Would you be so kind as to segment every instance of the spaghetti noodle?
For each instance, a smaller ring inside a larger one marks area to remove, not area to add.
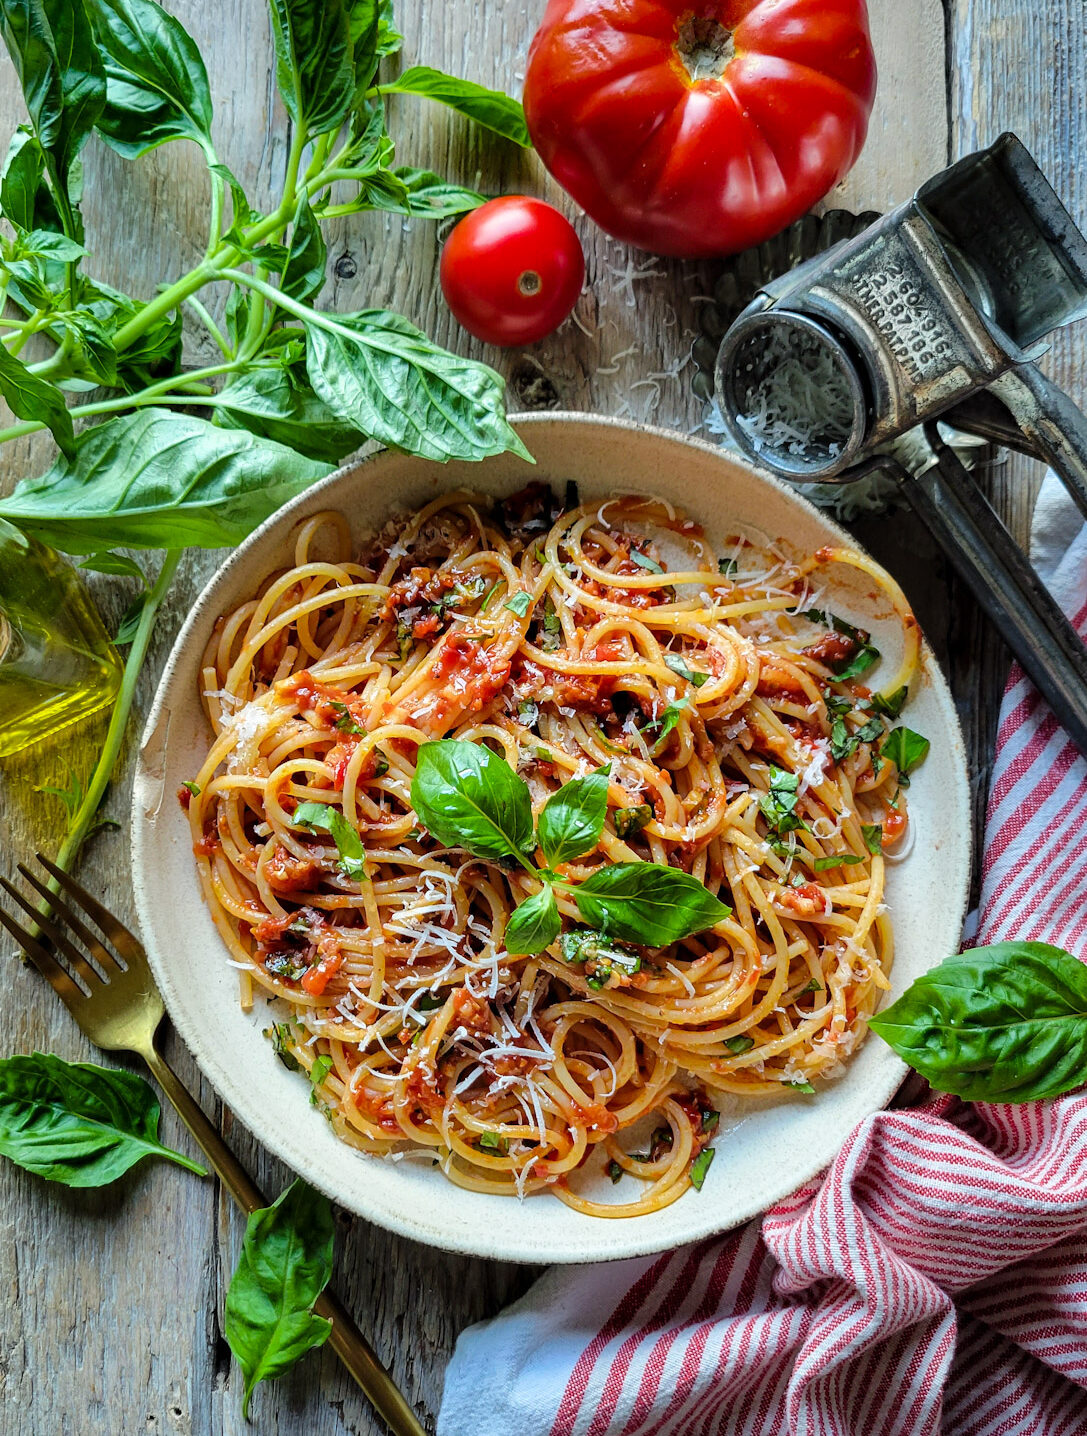
[[[735,535],[721,555],[697,524],[660,502],[630,495],[587,506],[538,484],[493,506],[461,491],[394,521],[356,558],[344,516],[319,513],[297,529],[294,563],[218,624],[205,656],[201,687],[215,737],[201,770],[182,790],[206,896],[250,1004],[258,992],[281,1010],[269,1031],[282,1058],[310,1075],[314,1098],[343,1140],[371,1154],[429,1156],[460,1186],[523,1195],[544,1188],[580,1211],[613,1218],[665,1207],[706,1174],[721,1094],[771,1098],[838,1074],[887,986],[894,941],[883,901],[885,860],[907,828],[901,765],[880,751],[918,662],[920,635],[900,589],[865,556],[840,548],[792,558],[778,546]],[[528,782],[536,812],[565,782],[608,767],[608,817],[595,850],[561,869],[574,887],[605,864],[653,862],[688,872],[733,909],[728,919],[665,950],[639,949],[584,932],[568,890],[557,895],[566,934],[535,957],[511,957],[502,940],[512,910],[540,886],[529,872],[443,846],[419,827],[410,792],[420,743],[450,737],[488,746]],[[818,607],[823,572],[839,563],[862,569],[889,599],[906,633],[901,671],[876,695],[860,681],[878,657],[867,635]],[[639,1178],[631,1200],[606,1201],[590,1190],[602,1164],[613,1179]],[[317,803],[325,820],[298,822]]]

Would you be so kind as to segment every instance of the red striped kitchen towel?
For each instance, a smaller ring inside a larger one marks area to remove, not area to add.
[[[447,1373],[438,1436],[931,1436],[1086,1436],[1087,1420],[1087,1094],[1020,1106],[971,1105],[931,1095],[910,1109],[881,1112],[860,1124],[823,1177],[737,1232],[656,1258],[550,1271],[506,1313],[462,1333]],[[978,944],[1014,938],[1050,941],[1087,958],[1087,767],[1023,674],[1014,671],[1004,701],[988,817]],[[1034,553],[1059,600],[1087,632],[1087,535],[1051,480],[1039,505]]]

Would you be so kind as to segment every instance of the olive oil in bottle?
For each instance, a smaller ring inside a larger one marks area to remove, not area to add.
[[[11,755],[102,709],[114,699],[120,684],[123,666],[75,570],[56,553],[0,519],[0,757]]]

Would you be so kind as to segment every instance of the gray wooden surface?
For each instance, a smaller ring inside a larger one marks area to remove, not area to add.
[[[149,1165],[101,1193],[67,1192],[3,1164],[0,1175],[0,1429],[7,1436],[214,1436],[242,1431],[240,1386],[219,1328],[224,1291],[237,1254],[243,1224],[216,1186],[164,1165]],[[885,207],[946,161],[1014,128],[1037,155],[1081,224],[1087,224],[1087,176],[1076,160],[1087,153],[1087,6],[1074,0],[870,0],[881,65],[881,93],[868,150],[837,201],[858,208]],[[702,417],[682,367],[712,270],[630,254],[579,219],[592,285],[577,309],[587,333],[571,326],[527,353],[486,354],[510,376],[512,408],[546,405],[631,415],[688,432]],[[444,1367],[458,1332],[526,1289],[533,1270],[449,1256],[419,1247],[341,1214],[335,1283],[421,1413],[433,1425]],[[175,144],[132,166],[94,146],[89,154],[86,212],[95,272],[142,295],[196,260],[206,220],[204,177],[196,151]],[[951,677],[968,739],[980,816],[1006,655],[916,523],[901,518],[864,525],[860,533],[903,580]],[[167,0],[197,38],[210,64],[221,154],[257,198],[283,166],[286,126],[273,88],[264,0]],[[327,305],[346,309],[388,303],[455,346],[480,354],[445,314],[436,283],[434,231],[418,222],[360,216],[342,223],[331,249]],[[400,0],[406,62],[427,62],[516,90],[542,0]],[[472,134],[462,122],[404,100],[393,115],[403,163],[427,164],[494,193],[522,188],[553,195],[533,160]],[[380,1427],[333,1357],[324,1352],[254,1398],[252,1431],[367,1436]],[[58,840],[59,809],[33,787],[89,766],[93,731],[4,763],[0,774],[5,871],[25,854]],[[3,1054],[41,1049],[83,1061],[95,1055],[36,975],[17,966],[5,945],[0,1004]],[[278,1192],[290,1177],[222,1108],[178,1042],[169,1054],[268,1193]],[[124,832],[100,835],[85,858],[81,876],[123,916],[131,913]],[[142,714],[181,617],[217,559],[205,554],[187,561],[161,624],[139,696]],[[1014,458],[991,468],[993,498],[1020,538],[1026,535],[1037,467]],[[1058,340],[1045,367],[1082,402],[1087,401],[1087,325]],[[25,440],[0,456],[4,487],[38,467],[48,447]],[[21,116],[7,59],[0,62],[0,144]],[[136,724],[107,811],[124,823]],[[114,622],[131,596],[114,580],[95,587],[103,612]],[[165,1140],[187,1145],[175,1118],[165,1113]]]

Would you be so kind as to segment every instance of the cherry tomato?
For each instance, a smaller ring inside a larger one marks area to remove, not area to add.
[[[543,163],[579,206],[607,232],[628,243],[669,256],[698,257],[736,252],[760,243],[802,216],[844,176],[861,152],[875,95],[876,71],[864,0],[640,0],[550,0],[530,50],[524,86],[524,107],[531,138]]]
[[[440,281],[447,304],[461,325],[483,341],[504,347],[530,344],[556,330],[572,311],[583,286],[585,269],[583,252],[576,231],[559,211],[540,199],[514,195],[491,200],[462,219],[447,239],[441,256]]]

